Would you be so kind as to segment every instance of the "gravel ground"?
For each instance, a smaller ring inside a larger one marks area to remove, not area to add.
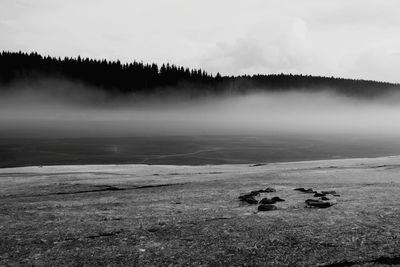
[[[141,266],[339,266],[363,266],[400,265],[400,175],[400,157],[336,160],[250,165],[171,166],[152,165],[97,165],[29,167],[0,169],[0,265],[73,266],[116,266],[120,265]],[[249,205],[238,200],[239,195],[272,186],[277,192],[263,193],[257,198],[279,196],[287,201],[276,203],[278,210],[257,212],[257,205]],[[335,190],[340,196],[327,196],[337,204],[325,209],[308,208],[304,201],[314,196],[293,190],[298,187],[311,188],[318,191]]]

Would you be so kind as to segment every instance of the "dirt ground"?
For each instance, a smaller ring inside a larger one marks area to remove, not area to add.
[[[120,265],[139,266],[363,266],[400,265],[400,157],[336,160],[258,165],[162,166],[136,165],[97,165],[8,168],[0,169],[0,265],[73,266],[116,266]],[[279,196],[287,201],[277,203],[278,211],[257,212],[257,205],[242,204],[238,199],[239,195],[267,187],[276,188],[276,193],[264,193],[262,197]],[[341,197],[332,197],[338,204],[326,209],[307,208],[304,201],[313,195],[293,191],[297,187],[312,188],[316,190],[335,190]]]

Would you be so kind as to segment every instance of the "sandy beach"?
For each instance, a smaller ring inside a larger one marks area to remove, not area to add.
[[[400,156],[391,157],[294,162],[287,163],[187,166],[159,165],[89,165],[0,168],[0,265],[74,266],[80,265],[116,266],[120,265],[143,266],[172,266],[193,265],[212,266],[353,266],[390,265],[400,264],[400,193]],[[276,203],[277,211],[257,212],[257,206],[238,201],[239,195],[272,186],[277,192],[261,194],[258,198],[278,196],[286,201]],[[329,196],[335,205],[325,209],[309,208],[304,202],[314,196],[293,190],[298,187],[311,188],[317,191],[334,190],[339,196]]]

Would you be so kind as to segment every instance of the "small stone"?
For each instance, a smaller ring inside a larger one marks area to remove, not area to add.
[[[258,204],[258,201],[253,198],[248,198],[250,199],[246,199],[245,202],[247,202],[249,204]]]
[[[276,191],[274,188],[269,187],[265,189],[262,191],[265,193],[277,192]]]
[[[311,188],[310,188],[306,190],[305,189],[305,193],[317,193],[317,191],[315,191]]]
[[[260,191],[262,190],[255,190],[257,191],[252,191],[251,190],[250,195],[255,196],[259,196],[260,195]]]
[[[325,202],[320,200],[310,199],[308,199],[305,201],[307,205],[314,207],[321,208],[327,208],[333,205],[333,204],[329,202]]]
[[[147,231],[150,232],[156,232],[160,230],[159,228],[155,227],[150,227],[152,228],[148,228]]]
[[[323,193],[322,193],[316,193],[315,192],[314,197],[323,197],[327,195]]]
[[[294,190],[297,191],[304,192],[307,190],[304,188],[295,188]]]
[[[240,200],[243,200],[247,198],[254,198],[254,196],[250,194],[244,194],[246,195],[242,195],[238,197]]]
[[[266,198],[264,198],[258,203],[263,204],[274,204],[277,202],[275,200]]]
[[[258,204],[258,201],[255,199],[254,198],[252,195],[242,195],[244,196],[239,196],[240,201],[247,202],[249,204]]]
[[[332,190],[328,190],[330,191],[322,191],[320,192],[324,194],[328,194],[335,195],[336,193],[336,191]]]
[[[257,167],[267,165],[264,163],[257,163],[259,164],[254,164],[250,166],[252,167]]]
[[[311,188],[307,189],[303,188],[296,188],[293,190],[298,191],[305,193],[318,193],[315,191]]]
[[[282,202],[286,200],[282,199],[281,198],[276,196],[277,197],[274,197],[271,199],[277,202]]]
[[[258,211],[266,211],[277,210],[277,207],[275,205],[269,204],[263,204],[259,206],[258,207]]]

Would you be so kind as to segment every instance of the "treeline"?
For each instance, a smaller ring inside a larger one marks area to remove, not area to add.
[[[97,60],[79,57],[75,58],[58,58],[40,55],[36,53],[8,52],[3,51],[0,55],[0,83],[7,84],[23,79],[34,80],[40,78],[55,78],[59,77],[81,82],[108,90],[116,90],[122,92],[149,92],[155,89],[161,89],[167,87],[182,85],[186,86],[191,85],[195,88],[217,92],[245,92],[250,89],[273,91],[284,91],[296,89],[310,90],[314,91],[332,89],[348,95],[359,95],[374,96],[393,89],[400,90],[400,85],[391,83],[365,80],[358,80],[316,76],[284,74],[229,76],[212,75],[200,69],[191,69],[171,64],[164,64],[160,66],[156,64],[145,64],[141,62],[128,63],[124,64],[118,61]]]
[[[397,84],[386,82],[367,80],[355,79],[349,79],[330,77],[303,75],[281,74],[271,74],[267,75],[254,75],[250,76],[246,75],[237,77],[231,77],[227,78],[231,90],[244,91],[248,88],[271,91],[284,91],[295,90],[310,91],[314,92],[319,91],[332,91],[351,96],[357,96],[372,97],[381,95],[394,90],[400,91],[400,84]]]
[[[9,83],[16,80],[25,78],[28,79],[46,77],[61,77],[82,82],[107,89],[117,89],[123,92],[140,91],[161,87],[178,85],[179,83],[184,81],[198,83],[209,83],[214,80],[213,76],[200,69],[192,69],[181,67],[171,64],[164,64],[160,67],[156,64],[145,64],[141,62],[136,62],[124,64],[118,61],[97,60],[79,57],[75,58],[56,58],[48,56],[43,57],[37,53],[7,52],[0,53],[0,78],[3,83]]]

